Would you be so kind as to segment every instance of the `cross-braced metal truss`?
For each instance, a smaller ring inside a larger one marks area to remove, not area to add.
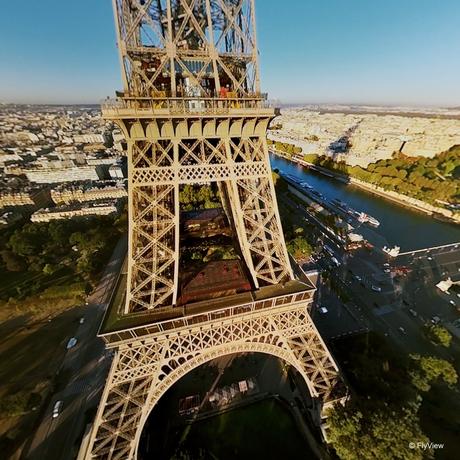
[[[318,399],[323,405],[335,399],[333,392],[338,380],[337,367],[324,344],[307,311],[307,304],[301,302],[271,309],[235,316],[229,319],[202,324],[196,327],[179,329],[169,334],[152,335],[135,343],[121,345],[115,356],[98,412],[90,441],[91,458],[112,460],[133,458],[137,449],[143,426],[152,409],[166,391],[189,371],[215,358],[233,353],[258,352],[274,355],[288,362],[298,370],[307,383],[311,396]]]
[[[130,233],[128,275],[128,291],[125,313],[152,309],[169,305],[175,305],[179,296],[179,244],[180,238],[179,211],[179,189],[181,185],[206,182],[220,182],[225,190],[226,207],[230,212],[240,245],[241,252],[255,287],[277,283],[293,278],[287,254],[278,212],[264,135],[266,122],[252,118],[232,120],[190,120],[162,121],[126,122],[123,127],[129,138],[128,166],[130,182],[129,191]]]
[[[151,97],[152,96],[203,96],[214,97],[227,83],[238,97],[259,94],[259,83],[253,0],[113,0],[120,55],[125,86],[125,92],[130,95]]]
[[[113,0],[125,90],[117,104],[104,106],[104,116],[117,122],[124,132],[128,145],[129,245],[126,314],[136,318],[149,310],[162,315],[164,305],[169,312],[178,310],[180,224],[179,187],[183,184],[217,182],[225,211],[233,229],[255,290],[248,299],[220,308],[209,301],[208,310],[129,328],[117,328],[102,335],[111,346],[117,349],[92,430],[86,457],[90,459],[132,459],[135,455],[144,424],[151,410],[165,392],[187,372],[212,359],[232,353],[257,352],[272,354],[292,364],[306,380],[311,396],[326,406],[336,399],[338,369],[308,314],[312,292],[303,285],[292,292],[285,286],[294,284],[277,207],[265,136],[268,123],[275,113],[264,106],[259,88],[254,12],[254,0]]]

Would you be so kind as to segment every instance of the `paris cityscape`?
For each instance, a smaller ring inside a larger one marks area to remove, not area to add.
[[[460,64],[450,60],[460,52],[459,3],[448,0],[437,6],[428,1],[340,2],[253,0],[118,0],[57,5],[50,0],[42,0],[26,11],[4,7],[11,21],[0,30],[7,67],[0,80],[0,254],[0,457],[10,460],[266,460],[391,460],[458,459],[460,444]],[[36,20],[50,27],[35,33]]]

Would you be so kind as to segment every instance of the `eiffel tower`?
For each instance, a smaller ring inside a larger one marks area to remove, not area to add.
[[[260,90],[254,0],[113,0],[117,39],[124,87],[115,100],[103,103],[103,117],[116,123],[123,132],[127,143],[128,169],[129,244],[126,262],[99,334],[115,355],[90,435],[86,459],[136,459],[141,432],[151,410],[169,388],[191,370],[211,360],[228,354],[255,352],[270,354],[286,361],[301,374],[318,409],[318,420],[327,406],[337,399],[338,369],[309,315],[315,289],[311,283],[294,278],[283,236],[267,149],[266,130],[275,113]],[[187,251],[190,241],[197,242],[197,230],[200,236],[217,237],[234,246],[227,258],[194,260]],[[185,191],[200,190],[204,187],[220,196],[221,208],[185,211],[180,201]]]

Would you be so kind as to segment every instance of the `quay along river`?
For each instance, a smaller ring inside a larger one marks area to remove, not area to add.
[[[427,214],[422,213],[411,208],[402,206],[378,196],[365,191],[355,186],[343,183],[331,177],[326,176],[280,157],[271,153],[270,158],[272,169],[278,169],[280,172],[294,176],[300,180],[306,182],[328,199],[339,199],[358,211],[362,211],[374,217],[381,223],[377,229],[371,229],[364,225],[357,231],[366,238],[368,233],[372,233],[373,241],[378,239],[381,246],[386,245],[392,247],[396,245],[401,247],[401,252],[448,244],[460,241],[460,225],[438,220]]]

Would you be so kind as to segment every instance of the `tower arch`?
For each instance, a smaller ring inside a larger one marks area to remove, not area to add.
[[[285,297],[274,299],[272,308],[263,309],[251,308],[248,313],[230,314],[220,320],[211,320],[193,327],[176,328],[170,333],[151,334],[137,341],[130,341],[120,344],[112,365],[96,418],[98,422],[91,436],[92,455],[87,458],[108,459],[134,458],[145,421],[153,408],[170,387],[193,369],[215,358],[234,353],[261,352],[281,358],[295,367],[305,380],[311,396],[324,406],[334,400],[338,377],[338,370],[322,340],[307,311],[309,303],[305,300]],[[284,301],[286,305],[276,306]]]
[[[155,391],[155,395],[146,404],[146,414],[141,418],[134,443],[135,443],[134,459],[138,459],[138,452],[141,441],[141,437],[146,424],[154,409],[165,394],[177,383],[189,373],[202,366],[218,358],[226,356],[247,353],[258,353],[268,355],[277,358],[290,365],[301,375],[309,391],[309,396],[313,398],[314,386],[298,361],[292,354],[289,349],[282,346],[269,343],[259,342],[247,342],[240,344],[233,344],[221,347],[211,352],[210,351],[204,352],[183,365],[177,368],[162,382],[160,391]]]

